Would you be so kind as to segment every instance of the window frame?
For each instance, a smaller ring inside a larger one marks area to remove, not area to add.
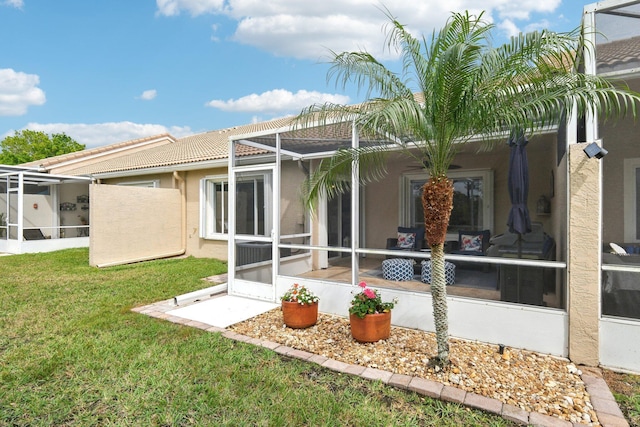
[[[218,232],[216,229],[217,220],[216,213],[216,207],[215,186],[221,183],[223,190],[226,186],[228,194],[229,180],[229,175],[213,175],[204,177],[200,181],[200,200],[199,237],[204,239],[219,240],[228,240],[228,226],[226,231]],[[221,210],[223,216],[221,223],[224,224],[229,215],[229,211],[228,206],[223,206]],[[221,200],[225,203],[224,195]]]
[[[623,164],[623,186],[624,208],[624,241],[627,243],[636,243],[640,242],[638,235],[638,228],[640,225],[637,220],[640,200],[637,199],[638,189],[636,186],[636,170],[640,168],[640,158],[626,158]]]
[[[124,186],[128,186],[146,188],[159,188],[160,186],[160,182],[157,178],[156,180],[147,180],[137,181],[123,182],[117,183],[117,185]]]
[[[229,236],[228,225],[226,230],[221,232],[216,230],[217,219],[216,214],[216,208],[215,185],[222,184],[223,189],[226,187],[228,195],[230,179],[229,181],[229,175],[211,175],[203,177],[200,181],[200,207],[199,230],[199,237],[204,239],[215,240],[228,240]],[[263,178],[264,188],[263,187],[264,207],[264,234],[253,234],[257,236],[269,235],[272,228],[272,174],[261,171],[249,173],[250,176],[259,176]],[[223,206],[221,210],[223,215],[221,223],[227,222],[230,215],[229,206]],[[254,228],[254,233],[256,233],[255,229],[260,227],[257,221]],[[223,196],[221,200],[228,203],[228,199]],[[253,196],[257,196],[256,192]]]
[[[483,199],[482,226],[477,228],[484,230],[493,230],[494,212],[494,173],[492,169],[463,169],[465,170],[450,171],[446,174],[450,179],[473,178],[478,178],[482,179],[483,185]],[[427,180],[429,177],[428,172],[423,171],[402,174],[400,182],[400,208],[399,217],[402,223],[399,225],[411,226],[411,182],[418,180]],[[458,240],[458,235],[457,233],[447,232],[447,240]]]

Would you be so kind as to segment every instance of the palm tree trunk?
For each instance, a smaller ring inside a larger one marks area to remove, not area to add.
[[[446,285],[445,270],[444,245],[451,212],[453,205],[453,183],[444,175],[432,176],[423,187],[422,200],[425,219],[425,229],[427,240],[431,248],[431,260],[432,264],[431,275],[431,285],[432,301],[438,351],[436,363],[442,366],[449,364],[448,325],[448,319]]]
[[[437,353],[437,363],[441,365],[447,365],[449,361],[449,346],[447,298],[445,271],[444,246],[442,243],[431,246],[431,284],[432,304],[436,331]]]

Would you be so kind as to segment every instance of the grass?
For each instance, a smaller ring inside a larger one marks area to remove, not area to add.
[[[631,427],[640,427],[640,376],[624,373],[620,373],[604,370],[604,377],[621,409]]]
[[[73,249],[51,253],[8,256],[0,259],[0,426],[46,426],[139,425],[162,426],[204,425],[261,426],[302,425],[325,426],[367,425],[430,426],[508,426],[512,424],[502,418],[424,397],[352,376],[342,375],[315,365],[284,357],[266,349],[226,339],[217,334],[178,325],[131,312],[130,308],[166,299],[207,286],[200,278],[227,271],[224,263],[208,259],[165,260],[103,269],[88,267],[88,250]]]

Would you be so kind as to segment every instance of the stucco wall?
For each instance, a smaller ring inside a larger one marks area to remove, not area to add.
[[[385,248],[387,237],[392,237],[396,235],[398,225],[402,225],[400,218],[400,187],[403,174],[420,172],[416,162],[409,162],[406,157],[395,156],[390,158],[387,177],[381,181],[368,184],[365,188],[365,220],[366,246],[373,248]],[[556,158],[556,135],[538,135],[532,137],[527,147],[530,170],[530,187],[528,203],[532,221],[542,222],[546,232],[556,238],[558,234],[555,218],[559,215],[564,219],[563,211],[558,211],[560,201],[558,197],[552,197],[552,170],[555,178],[558,174]],[[454,164],[461,167],[454,172],[475,169],[488,169],[493,171],[493,207],[494,219],[490,227],[492,235],[505,232],[511,203],[508,192],[508,179],[509,149],[506,143],[499,143],[490,151],[478,151],[478,146],[467,145],[466,152],[459,153],[454,160]],[[552,209],[552,215],[537,215],[536,210],[536,203],[541,194],[550,198]]]
[[[572,362],[589,365],[597,365],[599,360],[598,350],[599,346],[599,308],[600,304],[599,293],[599,249],[597,244],[599,237],[599,212],[600,182],[599,173],[600,161],[587,158],[583,151],[586,143],[571,144],[569,148],[569,162],[570,176],[569,180],[570,202],[568,243],[569,247],[567,266],[569,273],[568,279],[569,347],[569,356]]]
[[[212,169],[191,171],[179,174],[185,179],[186,185],[187,215],[187,254],[194,257],[213,258],[223,260],[227,260],[228,256],[227,247],[227,239],[223,240],[203,239],[199,237],[200,207],[200,198],[199,187],[201,179],[208,176],[223,175],[227,174],[227,168]]]
[[[181,197],[178,189],[146,188],[93,184],[90,189],[91,208],[90,215],[92,230],[90,237],[90,264],[96,266],[128,262],[172,255],[180,252],[182,239],[181,214]]]

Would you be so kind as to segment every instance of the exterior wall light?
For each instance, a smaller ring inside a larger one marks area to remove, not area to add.
[[[604,157],[608,152],[608,151],[600,146],[595,142],[592,142],[584,148],[583,152],[584,151],[588,158],[592,158],[595,157],[596,159],[600,159]]]

